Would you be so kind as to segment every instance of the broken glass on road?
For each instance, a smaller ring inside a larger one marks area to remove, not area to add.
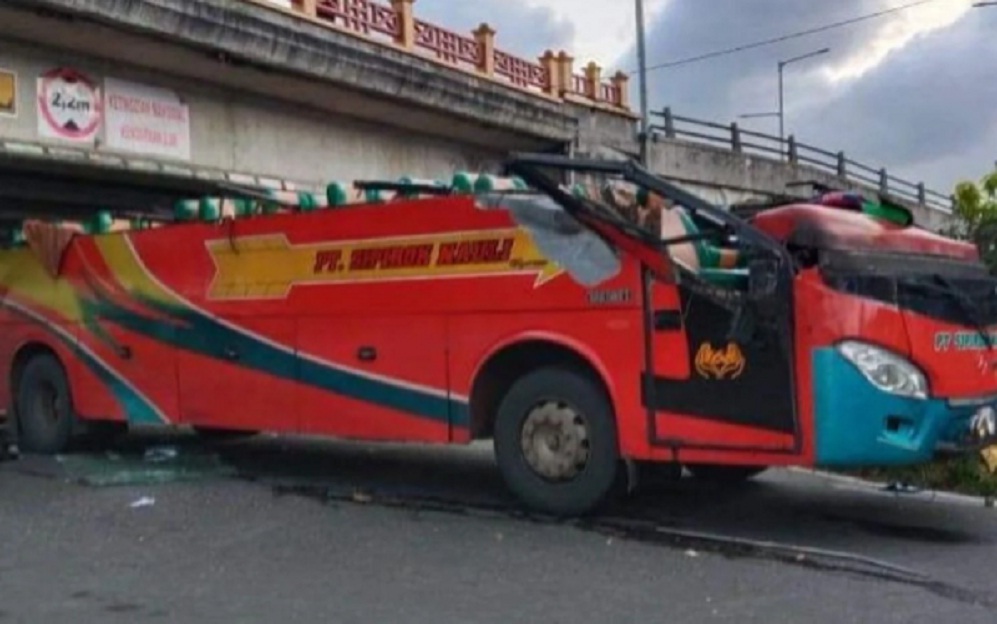
[[[223,463],[217,454],[196,450],[171,447],[152,447],[139,454],[126,454],[109,451],[101,454],[73,455],[58,456],[58,460],[68,480],[97,487],[147,485],[154,485],[234,476],[236,472],[234,468]]]

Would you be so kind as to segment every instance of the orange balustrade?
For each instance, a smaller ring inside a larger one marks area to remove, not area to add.
[[[484,23],[470,35],[460,34],[414,17],[414,0],[391,0],[389,4],[366,0],[290,0],[294,11],[367,39],[377,40],[467,71],[471,71],[514,88],[548,98],[586,101],[604,108],[630,114],[627,74],[619,73],[607,81],[603,80],[601,67],[594,63],[587,64],[582,75],[575,72],[573,58],[563,51],[557,54],[550,51],[535,61],[516,56],[496,48],[496,31]]]

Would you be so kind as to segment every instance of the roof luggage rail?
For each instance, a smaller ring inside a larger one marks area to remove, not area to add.
[[[454,194],[452,187],[426,183],[414,183],[383,181],[361,181],[354,181],[354,187],[359,190],[364,191],[372,191],[376,192],[385,191],[389,192],[440,195],[442,196]]]

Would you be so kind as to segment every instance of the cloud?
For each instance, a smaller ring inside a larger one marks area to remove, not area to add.
[[[921,179],[940,192],[948,192],[958,179],[980,176],[997,158],[997,63],[989,62],[997,57],[997,9],[970,10],[971,0],[934,0],[918,7],[827,32],[701,62],[653,71],[649,83],[652,104],[657,110],[670,105],[678,114],[726,123],[745,113],[772,112],[778,108],[777,61],[829,46],[831,54],[787,67],[785,88],[787,129],[800,140],[834,151],[844,150],[851,158],[915,181]],[[415,4],[416,16],[457,32],[469,33],[485,20],[498,31],[499,48],[532,60],[548,49],[570,51],[581,65],[593,58],[611,70],[635,71],[633,0],[420,0]],[[900,6],[912,0],[645,0],[648,25],[648,57],[651,65],[790,33]],[[776,119],[741,120],[745,128],[777,133]]]
[[[573,24],[575,33],[566,50],[582,63],[593,61],[606,66],[625,53],[634,40],[636,17],[634,0],[520,0],[530,6],[548,8],[560,19],[566,20]],[[661,13],[670,0],[644,0],[645,21],[653,22]],[[615,72],[616,67],[609,66]]]
[[[499,47],[528,58],[539,57],[546,49],[567,51],[583,64],[593,60],[608,67],[626,52],[634,38],[635,28],[635,12],[632,0],[463,0],[419,0],[415,6],[416,16],[458,32],[470,32],[484,21],[497,30]],[[645,0],[646,20],[653,22],[671,0]]]
[[[538,58],[548,49],[557,50],[569,48],[575,36],[575,27],[572,21],[557,14],[551,6],[533,5],[514,0],[422,0],[415,4],[415,11],[418,18],[462,34],[469,34],[483,22],[487,22],[498,33],[496,43],[498,48],[528,59]]]
[[[969,10],[970,0],[939,0],[921,7],[817,35],[687,65],[652,72],[649,87],[654,107],[671,106],[678,114],[724,122],[736,119],[740,114],[775,111],[778,106],[777,61],[825,47],[832,53],[786,68],[787,127],[800,140],[835,151],[845,150],[851,158],[877,167],[883,165],[903,178],[920,177],[940,192],[948,192],[957,179],[976,176],[997,157],[994,140],[997,128],[997,65],[983,60],[997,58],[997,10]],[[649,30],[649,63],[653,65],[826,24],[898,6],[900,0],[841,0],[834,2],[802,2],[798,0],[671,0]],[[743,127],[777,133],[776,119],[742,120]],[[635,66],[632,50],[622,57],[630,70]]]
[[[950,27],[922,37],[890,55],[889,59],[856,80],[843,84],[825,101],[810,100],[799,116],[799,125],[818,141],[826,142],[846,138],[857,154],[920,174],[930,184],[947,192],[958,178],[979,176],[997,157],[997,67],[983,59],[997,59],[997,39],[994,35],[997,22],[974,15],[963,18]]]

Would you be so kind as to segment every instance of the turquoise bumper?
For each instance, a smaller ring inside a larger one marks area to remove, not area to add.
[[[971,428],[971,420],[979,406],[954,407],[945,399],[915,399],[899,397],[885,392],[872,385],[856,368],[833,348],[817,349],[813,354],[814,412],[816,457],[815,464],[821,467],[865,467],[918,464],[930,461],[942,449],[961,448]]]

